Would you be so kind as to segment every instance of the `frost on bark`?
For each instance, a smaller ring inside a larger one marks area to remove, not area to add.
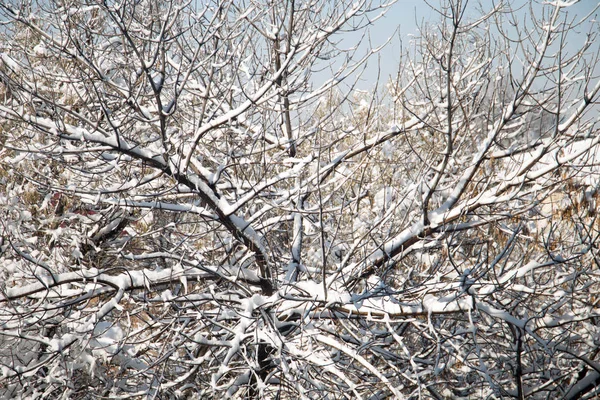
[[[570,398],[593,397],[600,381],[598,356],[599,226],[596,211],[599,184],[598,129],[598,26],[592,15],[574,15],[570,2],[475,7],[459,0],[439,4],[437,16],[403,47],[397,76],[375,94],[354,90],[370,55],[368,30],[392,4],[373,1],[103,1],[12,1],[0,5],[0,396],[31,398],[143,397],[172,398]],[[340,40],[348,30],[362,33],[358,47],[345,50]]]

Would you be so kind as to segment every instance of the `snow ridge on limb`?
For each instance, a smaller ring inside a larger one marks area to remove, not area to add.
[[[204,204],[216,213],[217,217],[230,232],[256,254],[256,260],[261,272],[262,289],[269,295],[273,293],[272,277],[268,263],[268,258],[261,238],[244,219],[233,214],[227,201],[223,198],[212,188],[204,177],[191,173],[184,174],[172,168],[160,154],[154,154],[143,149],[138,146],[130,144],[123,139],[118,140],[106,133],[91,133],[84,129],[65,124],[59,128],[54,121],[25,114],[18,114],[13,110],[0,106],[0,112],[4,113],[4,117],[20,118],[39,128],[71,141],[88,142],[110,146],[115,151],[140,159],[158,169],[168,176],[172,177],[180,184],[199,195]]]
[[[559,9],[573,4],[552,4],[557,7],[552,14],[550,23],[545,26],[540,48],[537,52],[537,56],[525,72],[522,84],[509,102],[504,108],[490,129],[463,173],[456,181],[453,188],[439,207],[426,213],[425,224],[417,222],[406,228],[395,237],[385,242],[362,263],[360,275],[349,279],[350,286],[358,280],[366,278],[391,259],[409,249],[415,244],[436,233],[463,216],[471,213],[483,206],[511,201],[519,194],[514,191],[514,196],[506,193],[511,190],[545,177],[562,166],[571,162],[593,151],[599,143],[598,139],[588,141],[582,146],[572,149],[565,155],[558,157],[558,153],[570,147],[576,141],[570,139],[560,146],[555,146],[554,142],[537,145],[537,152],[527,155],[520,163],[521,167],[512,179],[504,181],[499,180],[497,184],[474,197],[461,202],[462,197],[469,186],[473,184],[473,180],[488,158],[490,152],[498,138],[510,121],[521,118],[515,113],[529,96],[534,81],[539,78],[544,60],[553,35],[557,30],[556,22],[560,16]],[[578,106],[573,110],[557,128],[559,134],[564,134],[577,123],[590,108],[590,104],[597,98],[600,90],[600,80],[590,90],[586,89],[582,99],[577,102]],[[426,117],[429,112],[413,118],[411,125],[416,129],[427,126]],[[350,265],[340,274],[346,276],[357,269],[357,265]],[[538,168],[541,163],[545,168]]]

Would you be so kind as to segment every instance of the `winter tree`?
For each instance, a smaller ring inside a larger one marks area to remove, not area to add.
[[[571,1],[482,4],[453,0],[436,5],[438,21],[429,21],[403,50],[397,77],[387,83],[385,94],[355,91],[353,83],[377,48],[360,53],[369,42],[367,32],[393,4],[374,1],[275,0],[135,1],[8,0],[0,3],[0,396],[11,398],[371,398],[592,398],[600,382],[600,225],[596,211],[600,178],[598,147],[599,52],[595,14],[575,15]],[[363,32],[362,45],[345,50],[341,40],[346,32]]]

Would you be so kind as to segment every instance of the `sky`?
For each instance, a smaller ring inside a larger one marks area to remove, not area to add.
[[[372,58],[358,85],[360,89],[369,90],[374,87],[378,76],[383,83],[387,82],[390,78],[396,75],[398,68],[400,48],[400,38],[405,47],[411,39],[411,35],[418,34],[418,26],[424,23],[434,23],[439,19],[439,15],[428,6],[425,0],[399,0],[389,10],[384,17],[378,20],[370,29],[370,39],[373,45],[377,46],[384,43],[392,36],[390,43],[376,56]],[[598,9],[598,0],[578,0],[580,1],[568,8],[569,16],[581,17],[592,12],[600,17],[600,9]],[[520,18],[525,18],[530,14],[529,7],[524,5],[528,4],[529,0],[512,0],[513,8],[520,9]],[[360,35],[349,35],[342,43],[351,46],[359,39]],[[584,37],[575,35],[570,38],[574,47],[580,45]],[[498,4],[498,0],[482,0],[481,2],[487,10],[495,3]],[[469,6],[474,12],[479,5],[479,1],[470,1]],[[438,5],[441,0],[427,0],[432,5]],[[536,0],[537,4],[545,2],[544,0]],[[582,29],[590,29],[589,24]]]

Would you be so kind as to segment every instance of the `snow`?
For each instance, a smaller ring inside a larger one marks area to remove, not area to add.
[[[175,298],[175,297],[171,291],[170,289],[166,289],[160,294],[160,298],[165,304],[166,305],[172,300]]]
[[[290,286],[284,286],[281,290],[281,295],[284,300],[277,308],[282,315],[288,315],[296,313],[303,315],[308,313],[317,315],[321,312],[314,308],[313,301],[322,302],[326,307],[349,316],[361,315],[369,320],[373,320],[423,315],[427,315],[431,313],[441,314],[474,309],[472,298],[468,296],[458,297],[454,296],[444,297],[438,297],[431,295],[426,295],[421,301],[403,302],[401,298],[397,298],[393,295],[378,294],[377,290],[364,293],[360,295],[344,293],[329,288],[325,299],[322,283],[313,281],[302,281]],[[380,287],[380,291],[386,287]]]
[[[21,69],[18,63],[7,54],[5,53],[0,53],[0,58],[4,63],[7,66],[11,69],[16,73],[20,72]]]
[[[498,309],[490,305],[486,304],[482,302],[477,302],[476,305],[477,309],[493,317],[501,319],[509,323],[522,329],[525,329],[527,323],[527,319],[519,319],[515,317],[509,313],[503,310]]]
[[[355,352],[352,348],[345,346],[339,342],[328,336],[319,334],[314,337],[318,341],[341,351],[348,355],[368,369],[372,373],[384,384],[387,386],[395,397],[395,398],[400,400],[405,398],[399,391],[396,387],[394,387],[384,375],[374,366],[370,363],[363,357]]]
[[[384,157],[388,160],[392,160],[395,154],[396,150],[396,148],[394,144],[391,140],[386,140],[383,144],[381,148],[382,153]]]
[[[92,347],[99,348],[103,348],[107,353],[115,354],[118,350],[118,344],[124,337],[124,332],[119,326],[115,325],[108,321],[103,321],[96,324],[93,331],[94,338],[92,342]]]
[[[41,42],[33,48],[34,52],[39,55],[43,56],[47,55],[48,52],[46,47],[44,43],[42,42]]]
[[[251,224],[241,217],[234,215],[229,215],[228,219],[234,224],[239,232],[244,234],[259,250],[263,254],[267,254],[266,248],[264,246],[262,237],[253,229]]]
[[[378,210],[384,210],[388,209],[391,205],[393,201],[396,196],[395,193],[395,189],[392,187],[384,187],[377,192],[374,197],[374,207]]]
[[[563,1],[561,0],[556,0],[552,1],[547,1],[542,4],[545,4],[554,6],[558,8],[562,8],[569,7],[579,2],[580,0]]]
[[[581,398],[586,392],[589,388],[593,388],[597,387],[597,383],[600,378],[600,373],[598,370],[594,370],[587,373],[583,378],[579,380],[573,385],[569,388],[568,392],[564,395],[563,399],[568,400],[573,400]]]

